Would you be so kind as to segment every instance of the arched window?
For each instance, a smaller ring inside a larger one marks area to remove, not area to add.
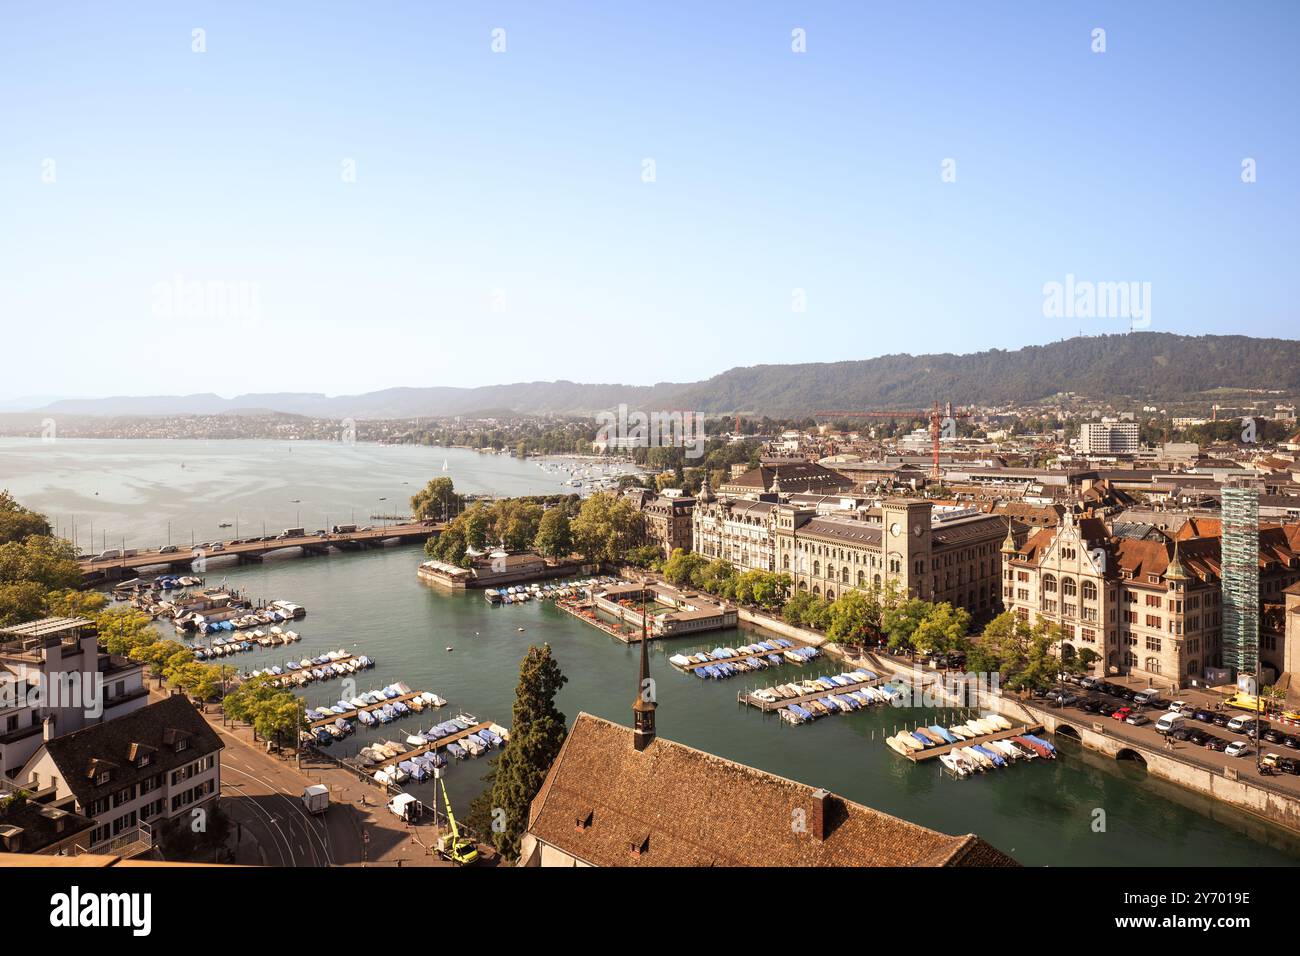
[[[846,566],[841,569],[841,583],[848,584],[850,580],[850,569]]]
[[[815,596],[820,596],[820,589],[817,585],[812,588],[812,594]]]
[[[1055,576],[1048,574],[1044,576],[1043,583],[1043,588],[1044,592],[1053,593],[1057,592],[1057,582]]]
[[[1077,586],[1075,580],[1069,577],[1062,577],[1061,582],[1062,592],[1065,597],[1074,597],[1077,593]]]
[[[1155,674],[1160,674],[1160,662],[1158,658],[1154,657],[1148,657],[1146,660],[1145,669],[1149,672]]]
[[[812,572],[814,576],[820,576],[820,561],[813,561],[813,570]]]
[[[1092,601],[1097,600],[1098,592],[1095,583],[1089,580],[1085,580],[1082,584],[1082,596],[1085,600]]]
[[[865,586],[865,573],[862,569],[857,572],[857,586],[861,587]]]
[[[829,601],[833,601],[835,597],[834,590],[828,588],[826,592],[826,599]]]
[[[828,564],[826,570],[826,577],[832,580],[836,579],[835,578],[835,570],[832,564]]]
[[[790,559],[788,553],[783,556],[783,570],[789,571],[790,567]]]
[[[875,574],[873,578],[873,586],[878,589],[880,589],[882,585],[882,580],[880,574]]]

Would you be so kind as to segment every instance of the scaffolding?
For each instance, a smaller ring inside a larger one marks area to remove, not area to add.
[[[1223,664],[1235,670],[1237,676],[1253,676],[1257,673],[1259,642],[1259,488],[1257,483],[1247,480],[1238,480],[1225,485],[1222,492],[1222,593],[1223,597],[1222,642]]]

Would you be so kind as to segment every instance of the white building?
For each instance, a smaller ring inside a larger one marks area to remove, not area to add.
[[[148,702],[141,664],[100,651],[93,622],[83,618],[48,618],[0,630],[0,784],[13,779],[46,739],[69,733],[121,716],[145,706]]]
[[[1089,422],[1081,425],[1079,442],[1081,452],[1091,455],[1134,455],[1140,450],[1140,440],[1139,425],[1135,422],[1104,419],[1099,422]]]
[[[220,793],[220,752],[225,744],[184,695],[174,695],[125,715],[45,742],[23,770],[20,780],[23,787],[55,806],[94,819],[95,825],[82,848],[91,853],[121,842],[153,844],[153,828],[162,821],[183,817],[190,820],[195,810],[215,805]]]

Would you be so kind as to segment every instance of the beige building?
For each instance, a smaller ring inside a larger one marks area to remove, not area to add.
[[[1003,547],[1002,599],[1005,606],[1026,621],[1047,620],[1060,625],[1064,632],[1063,653],[1067,657],[1087,648],[1097,655],[1094,674],[1139,676],[1154,686],[1175,687],[1207,682],[1206,669],[1222,666],[1221,641],[1222,615],[1220,541],[1216,522],[1213,534],[1198,534],[1205,529],[1189,523],[1176,537],[1116,538],[1101,519],[1067,514],[1059,527],[1039,529],[1020,546],[1010,542]],[[1300,578],[1300,525],[1263,527],[1260,533],[1260,607],[1279,602],[1280,593]],[[1267,682],[1286,669],[1283,638],[1262,628],[1260,639],[1260,659],[1275,672],[1264,676]]]

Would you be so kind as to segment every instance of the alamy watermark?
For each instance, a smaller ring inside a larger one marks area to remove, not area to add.
[[[599,426],[596,441],[603,443],[607,449],[631,449],[639,447],[683,447],[688,458],[701,458],[704,453],[706,440],[703,415],[689,411],[652,411],[632,410],[625,404],[620,404],[616,411],[602,411],[595,416]]]
[[[86,718],[97,719],[103,715],[104,693],[103,675],[98,673],[91,674],[75,671],[38,673],[36,683],[30,683],[21,673],[18,680],[0,683],[0,711],[15,708],[54,709],[80,709]]]
[[[1151,325],[1151,282],[1111,281],[1098,282],[1077,279],[1073,274],[1067,274],[1064,282],[1050,281],[1043,285],[1043,315],[1047,318],[1119,319],[1128,320],[1131,328],[1145,328]]]

